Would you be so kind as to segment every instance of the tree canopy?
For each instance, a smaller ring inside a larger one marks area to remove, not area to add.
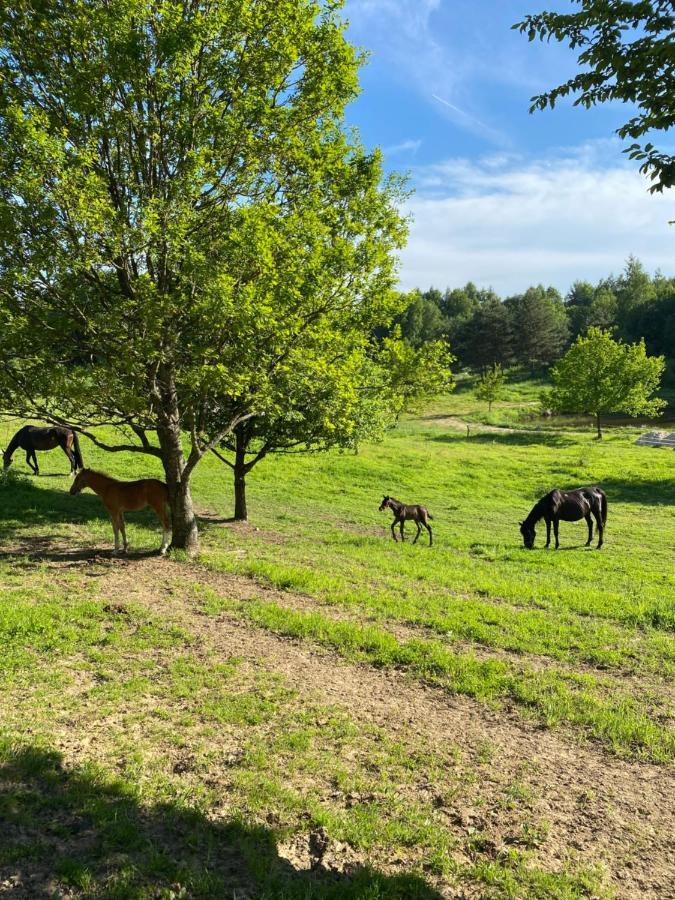
[[[602,437],[601,416],[613,413],[623,413],[630,416],[658,414],[666,402],[652,396],[659,386],[665,363],[663,357],[647,356],[644,341],[634,344],[627,344],[614,340],[609,332],[591,327],[586,336],[579,336],[571,348],[551,371],[555,387],[544,396],[544,403],[556,411],[589,414],[595,416],[598,438]]]
[[[365,440],[380,440],[387,429],[394,425],[402,411],[415,402],[453,388],[450,370],[452,358],[444,342],[427,342],[420,350],[413,347],[396,333],[375,345],[366,340],[361,347],[353,346],[349,356],[339,352],[332,361],[325,356],[317,358],[301,354],[293,357],[275,382],[273,396],[265,414],[253,417],[237,425],[214,453],[233,470],[235,500],[234,519],[247,519],[246,478],[253,468],[271,454],[325,451],[334,448],[356,450]]]
[[[526,34],[531,42],[536,39],[565,42],[579,51],[578,62],[582,70],[562,84],[532,98],[531,111],[553,108],[559,99],[573,95],[575,105],[589,107],[615,100],[634,105],[636,112],[617,131],[621,138],[635,140],[626,151],[641,163],[641,170],[653,180],[652,191],[661,191],[675,184],[675,156],[670,152],[658,149],[650,142],[643,144],[637,141],[651,133],[668,131],[675,123],[675,69],[673,65],[673,33],[675,29],[675,4],[670,0],[573,0],[579,11],[567,13],[548,11],[530,15],[513,27]]]
[[[243,422],[274,412],[276,391],[288,367],[301,356],[320,378],[321,360],[349,359],[378,324],[387,323],[402,308],[394,291],[396,250],[405,241],[405,224],[397,210],[403,187],[397,178],[383,179],[379,152],[367,153],[344,124],[344,107],[356,96],[359,56],[346,40],[336,1],[319,4],[306,0],[80,0],[76,3],[20,0],[0,12],[0,336],[2,410],[74,424],[107,448],[149,453],[161,459],[172,499],[174,547],[196,548],[197,534],[189,487],[194,466]],[[123,431],[125,439],[105,441],[88,429],[105,423]]]

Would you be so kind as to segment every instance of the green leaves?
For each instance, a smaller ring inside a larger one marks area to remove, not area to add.
[[[639,112],[616,132],[622,138],[637,138],[655,131],[666,131],[675,124],[675,77],[672,64],[673,55],[672,38],[675,27],[675,9],[669,0],[642,0],[636,1],[576,0],[579,11],[567,14],[547,12],[529,16],[512,27],[534,40],[567,42],[572,49],[581,48],[578,59],[581,71],[564,84],[532,98],[531,111],[554,108],[556,101],[571,94],[575,96],[575,104],[587,108],[613,100],[635,104]],[[653,179],[652,192],[659,192],[675,183],[675,159],[672,154],[658,151],[650,142],[643,146],[635,142],[625,150],[630,157],[641,162],[640,171]]]
[[[290,365],[309,372],[323,360],[328,370],[364,352],[364,335],[394,315],[395,252],[405,242],[406,226],[397,209],[405,190],[399,179],[383,179],[379,153],[367,153],[343,123],[344,108],[358,90],[359,55],[346,41],[337,3],[318,4],[310,0],[196,0],[84,0],[50,3],[20,1],[0,14],[0,310],[6,327],[0,335],[0,354],[20,361],[1,376],[5,407],[63,416],[80,425],[104,421],[156,431],[161,419],[192,430],[197,455],[227,426],[224,416],[277,410]]]
[[[499,364],[495,364],[483,373],[478,382],[474,390],[474,394],[477,399],[487,401],[491,410],[492,403],[501,397],[504,389],[505,377],[502,368]]]
[[[590,327],[585,337],[580,336],[567,353],[551,371],[555,386],[543,401],[556,411],[591,414],[598,417],[602,414],[623,413],[630,416],[655,415],[665,406],[665,401],[652,396],[658,388],[665,364],[663,357],[651,357],[646,354],[644,341],[634,344],[626,344],[614,340],[609,332]]]

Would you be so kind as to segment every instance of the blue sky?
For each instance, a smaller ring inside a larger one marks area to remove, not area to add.
[[[531,283],[553,284],[564,293],[577,277],[594,281],[621,270],[629,253],[638,256],[649,269],[674,274],[675,227],[667,225],[675,216],[671,198],[648,195],[646,182],[623,155],[614,131],[626,119],[628,110],[619,105],[586,111],[568,103],[542,113],[528,114],[530,96],[565,80],[576,71],[575,55],[563,45],[532,43],[509,27],[529,12],[550,9],[570,10],[574,4],[563,0],[345,0],[349,40],[370,52],[369,61],[361,72],[362,95],[348,110],[348,122],[357,126],[366,145],[383,147],[387,168],[409,173],[415,193],[406,210],[413,216],[409,245],[401,256],[401,284],[404,288],[460,285],[469,280],[506,294],[523,290]]]

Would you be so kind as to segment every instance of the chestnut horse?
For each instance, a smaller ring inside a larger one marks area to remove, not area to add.
[[[427,520],[434,519],[426,507],[419,505],[407,505],[389,496],[384,496],[383,500],[379,508],[379,512],[389,508],[393,512],[394,520],[391,526],[392,536],[396,542],[395,527],[399,525],[402,542],[405,540],[404,533],[404,525],[405,521],[410,520],[414,521],[417,527],[417,533],[413,541],[413,544],[417,542],[423,526],[426,528],[429,534],[429,546],[432,546],[432,529]]]
[[[11,466],[13,453],[19,448],[26,451],[26,462],[36,475],[40,474],[35,451],[51,450],[58,446],[62,448],[69,460],[72,474],[83,467],[83,461],[80,449],[77,433],[69,428],[61,426],[54,426],[44,427],[28,425],[20,429],[13,437],[3,455],[4,470]]]
[[[89,487],[100,496],[110,515],[114,533],[115,546],[114,555],[119,552],[119,535],[121,531],[124,554],[129,549],[125,531],[124,512],[139,510],[149,506],[155,510],[163,529],[163,536],[159,554],[164,555],[169,545],[170,525],[168,512],[169,494],[166,484],[156,479],[143,479],[132,481],[120,481],[90,469],[84,468],[77,475],[70,489],[70,494],[75,495],[81,492],[84,488]]]
[[[605,494],[599,487],[589,487],[568,491],[555,489],[539,500],[525,520],[520,523],[520,529],[526,549],[533,549],[536,535],[535,526],[540,519],[545,519],[547,534],[546,548],[550,546],[551,528],[552,523],[555,537],[555,549],[559,549],[558,526],[560,521],[578,521],[585,518],[588,528],[588,538],[585,546],[590,546],[593,535],[593,517],[597,523],[598,537],[597,550],[603,546],[604,529],[607,519],[607,499]]]

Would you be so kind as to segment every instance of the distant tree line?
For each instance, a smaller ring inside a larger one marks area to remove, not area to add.
[[[491,290],[480,289],[470,282],[463,287],[441,291],[435,288],[411,292],[409,304],[398,320],[403,337],[414,347],[420,347],[429,341],[443,340],[448,342],[460,366],[483,372],[497,365],[502,367],[521,366],[533,372],[547,368],[561,358],[577,337],[594,327],[604,329],[626,342],[635,342],[643,338],[649,355],[663,355],[670,359],[671,373],[675,374],[675,280],[658,273],[652,277],[636,258],[630,256],[621,275],[608,277],[594,284],[584,281],[576,281],[564,298],[554,287],[530,286],[524,293],[502,298]]]

